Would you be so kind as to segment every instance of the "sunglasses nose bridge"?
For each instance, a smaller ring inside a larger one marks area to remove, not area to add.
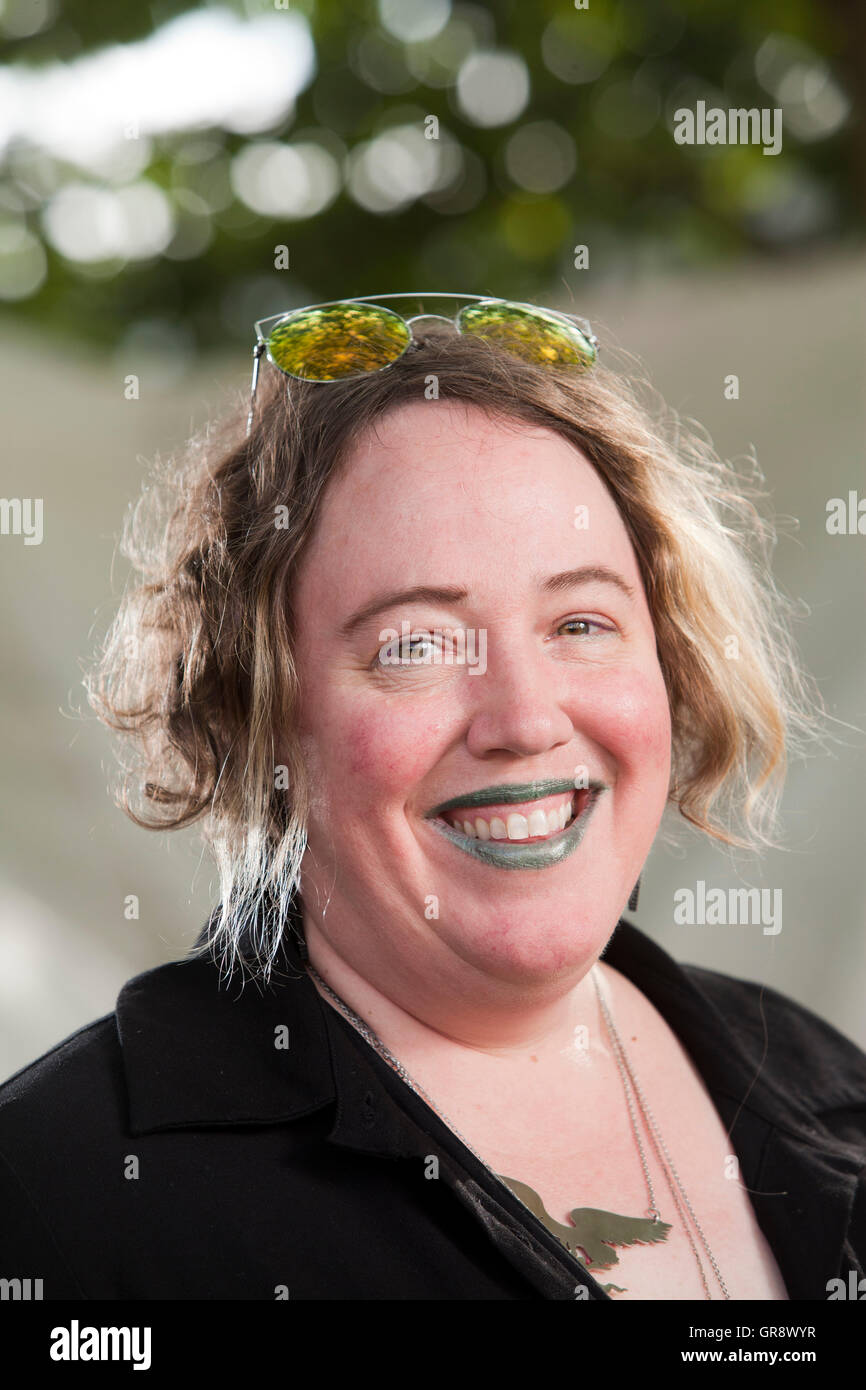
[[[454,318],[442,315],[431,313],[422,313],[406,318],[405,322],[411,329],[415,324],[431,322],[440,324],[444,324],[450,327],[454,327]]]

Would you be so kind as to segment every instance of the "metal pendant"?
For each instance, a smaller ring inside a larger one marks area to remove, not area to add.
[[[500,1178],[557,1238],[593,1273],[616,1265],[620,1261],[613,1245],[653,1244],[665,1241],[672,1226],[656,1218],[631,1217],[595,1208],[577,1208],[570,1211],[571,1226],[558,1222],[547,1212],[539,1195],[528,1184],[499,1174]],[[627,1290],[612,1284],[602,1286],[606,1292]]]

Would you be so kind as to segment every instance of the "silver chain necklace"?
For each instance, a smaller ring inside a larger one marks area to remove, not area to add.
[[[712,1300],[703,1265],[683,1210],[684,1204],[697,1231],[725,1299],[730,1297],[716,1261],[705,1237],[650,1109],[644,1098],[607,1004],[603,996],[593,967],[590,972],[598,1001],[613,1048],[615,1058],[623,1085],[631,1124],[650,1201],[649,1214],[655,1222],[662,1221],[656,1205],[650,1173],[635,1116],[630,1084],[638,1101],[638,1106],[669,1188],[700,1273],[706,1299]],[[305,968],[362,1036],[445,1123],[497,1182],[501,1182],[525,1206],[518,1195],[490,1168],[446,1115],[433,1101],[373,1031],[320,976],[308,959]]]

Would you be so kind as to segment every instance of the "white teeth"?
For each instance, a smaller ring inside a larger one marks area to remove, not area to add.
[[[491,839],[519,841],[540,836],[548,836],[559,832],[573,815],[574,797],[559,808],[545,811],[538,807],[527,817],[519,813],[512,813],[507,817],[507,821],[495,816],[488,821],[479,816],[473,821],[468,819],[460,820],[459,826],[467,836],[487,840]]]

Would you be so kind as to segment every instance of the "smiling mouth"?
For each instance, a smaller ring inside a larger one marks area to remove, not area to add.
[[[491,804],[494,795],[504,793],[499,789],[492,789],[489,795],[482,793],[476,804],[442,806],[426,818],[434,830],[464,854],[493,867],[509,869],[544,869],[558,864],[573,853],[580,844],[599,799],[608,788],[603,783],[592,783],[588,789],[569,790],[515,805],[514,800]]]
[[[515,807],[504,803],[497,806],[460,807],[443,813],[437,818],[469,837],[485,841],[493,840],[517,843],[534,843],[549,840],[566,828],[585,807],[590,792],[583,790],[548,797],[531,803],[527,802]]]

